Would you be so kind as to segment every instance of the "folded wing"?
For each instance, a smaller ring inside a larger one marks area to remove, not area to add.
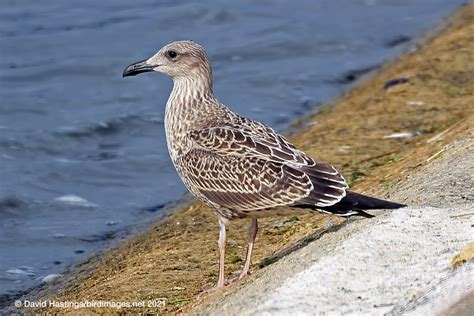
[[[296,148],[285,138],[263,124],[239,117],[237,122],[220,127],[189,131],[188,136],[193,143],[193,147],[182,159],[186,160],[186,169],[187,179],[196,191],[215,204],[238,210],[255,210],[279,206],[308,204],[321,207],[335,204],[345,196],[347,185],[342,176],[329,164],[315,161]]]

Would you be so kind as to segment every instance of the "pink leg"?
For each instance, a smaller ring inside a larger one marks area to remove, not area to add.
[[[221,218],[219,218],[219,224],[220,228],[219,233],[219,238],[218,242],[219,250],[219,274],[217,284],[216,286],[206,290],[201,293],[201,294],[213,292],[217,290],[221,289],[225,286],[227,282],[226,282],[224,274],[225,256],[225,251],[227,239],[226,236],[226,231],[225,220]]]
[[[249,269],[250,271],[251,254],[252,256],[253,247],[256,236],[257,235],[258,227],[257,219],[253,218],[249,227],[248,232],[249,241],[245,259],[244,266],[240,274],[236,279],[235,281],[240,280],[250,274]]]
[[[225,252],[227,239],[226,236],[226,228],[225,223],[223,219],[219,218],[219,223],[220,227],[219,238],[218,242],[220,258],[219,259],[219,275],[217,284],[216,288],[221,288],[225,286],[224,268],[225,264]]]

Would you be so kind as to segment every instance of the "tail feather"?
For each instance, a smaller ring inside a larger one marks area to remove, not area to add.
[[[377,209],[395,209],[405,207],[406,205],[366,196],[358,193],[347,191],[346,196],[340,201],[334,205],[322,207],[317,207],[326,212],[341,216],[358,215],[366,217],[375,217],[368,213],[364,212],[364,210]]]

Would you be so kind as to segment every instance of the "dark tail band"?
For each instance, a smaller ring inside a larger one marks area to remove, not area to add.
[[[318,208],[328,212],[337,215],[341,216],[358,215],[366,217],[375,217],[368,213],[364,212],[364,210],[377,209],[395,209],[404,207],[407,205],[392,202],[380,199],[374,198],[353,192],[347,191],[346,196],[342,200],[335,204],[330,206]],[[301,207],[305,207],[302,204]],[[310,207],[307,204],[306,207]]]

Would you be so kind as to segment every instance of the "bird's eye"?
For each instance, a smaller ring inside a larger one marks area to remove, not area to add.
[[[172,50],[168,52],[168,56],[172,59],[176,58],[178,54],[174,51]]]

